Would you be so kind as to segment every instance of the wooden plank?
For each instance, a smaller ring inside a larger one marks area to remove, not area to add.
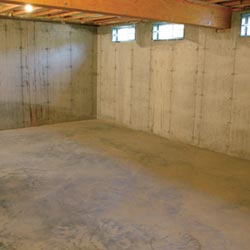
[[[31,13],[28,13],[23,7],[23,9],[15,11],[12,13],[12,16],[27,15],[31,15]],[[37,11],[41,9],[40,7],[34,7],[33,11],[32,12],[32,13]]]
[[[51,18],[54,19],[52,18],[57,18],[70,17],[77,14],[80,14],[80,12],[76,11],[68,11],[63,13],[52,15],[49,17]]]
[[[32,12],[31,17],[40,17],[50,15],[57,13],[61,13],[62,11],[63,10],[53,9],[48,9],[50,10],[46,10],[39,12],[33,13]]]
[[[65,16],[64,21],[71,21],[80,19],[88,17],[92,17],[94,15],[92,14],[87,13],[89,14],[84,13],[86,14],[75,15],[70,17],[66,17]]]
[[[232,1],[225,3],[223,3],[224,6],[233,7],[235,6],[240,7],[249,6],[250,4],[250,0],[245,0],[239,1],[239,0],[237,1]]]
[[[133,23],[135,23],[141,21],[140,19],[126,18],[115,17],[112,19],[107,19],[106,21],[106,19],[94,21],[94,24],[99,25],[103,25],[118,24]]]
[[[104,16],[97,17],[95,16],[87,18],[83,18],[81,19],[81,23],[85,23],[98,20],[107,20],[115,18],[114,16],[108,16],[102,15]]]
[[[2,6],[0,9],[0,13],[2,13],[13,10],[21,6],[17,5],[14,5],[12,4],[10,5]]]
[[[201,3],[196,3],[187,1],[171,0],[156,0],[152,1],[140,0],[111,0],[107,1],[99,0],[67,0],[63,1],[53,0],[2,0],[1,3],[27,4],[27,3],[43,7],[53,8],[57,8],[80,11],[115,15],[145,19],[171,22],[197,25],[216,28],[229,28],[231,23],[231,18],[232,10],[229,8],[213,5],[209,5]]]
[[[232,8],[233,13],[234,12],[241,11],[244,9],[242,8]]]
[[[210,3],[216,3],[216,4],[225,2],[229,2],[232,0],[208,0],[205,2]]]

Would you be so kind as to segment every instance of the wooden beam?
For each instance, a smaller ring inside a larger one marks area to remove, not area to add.
[[[6,6],[1,6],[0,9],[0,13],[2,13],[10,11],[15,9],[21,6],[17,5],[8,5]]]
[[[70,21],[84,18],[88,17],[92,17],[94,15],[92,14],[87,13],[89,14],[84,13],[86,14],[75,15],[71,17],[64,17],[64,21]]]
[[[62,11],[63,10],[53,9],[48,9],[50,10],[45,10],[34,13],[31,14],[31,17],[41,17],[54,14],[57,13],[61,13]]]
[[[31,15],[31,13],[27,13],[25,9],[23,7],[23,9],[16,11],[15,10],[12,14],[12,16],[27,15]],[[42,8],[39,7],[36,7],[34,8],[32,14],[34,11],[34,13]]]
[[[121,24],[131,23],[135,23],[141,21],[140,19],[125,18],[121,18],[117,17],[116,18],[105,20],[100,20],[94,21],[94,24],[99,26],[106,25]]]
[[[105,15],[97,17],[95,16],[87,18],[82,18],[80,19],[81,23],[87,23],[92,21],[103,20],[107,20],[115,18],[114,16],[110,16]]]
[[[0,0],[1,3],[22,4],[32,4],[38,6],[50,8],[61,8],[61,9],[105,14],[110,15],[114,15],[144,19],[189,24],[225,29],[230,27],[231,23],[231,16],[232,12],[231,8],[192,2],[187,0],[66,0],[62,1],[56,0]]]
[[[78,11],[68,11],[68,12],[52,15],[50,15],[50,18],[53,18],[51,19],[56,18],[71,17],[72,16],[81,13]]]
[[[237,7],[240,6],[246,6],[250,5],[250,0],[241,0],[241,1],[239,0],[237,1],[232,1],[224,3],[223,4],[223,5],[232,7],[237,6]]]
[[[225,2],[229,2],[232,0],[207,0],[206,3],[216,3],[216,4]]]

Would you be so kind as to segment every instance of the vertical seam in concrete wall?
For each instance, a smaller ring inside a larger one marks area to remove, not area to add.
[[[21,79],[21,97],[22,113],[22,126],[26,125],[25,124],[25,120],[24,105],[25,105],[24,102],[24,72],[23,67],[24,69],[23,62],[23,48],[24,50],[23,45],[23,30],[21,26],[21,23],[19,23],[20,40],[19,48],[20,62]]]
[[[34,52],[33,57],[34,73],[34,78],[33,87],[34,85],[33,89],[35,93],[34,95],[35,101],[36,104],[37,102],[37,77],[36,79],[37,75],[36,62],[37,58],[36,43],[36,23],[34,23],[33,26],[33,54]],[[33,116],[33,121],[34,125],[37,125],[37,120],[34,121],[34,119],[37,119],[38,115],[37,110],[37,106],[35,106],[35,111],[32,111],[36,114],[34,115]]]
[[[168,134],[170,137],[171,133],[172,119],[172,108],[173,96],[174,80],[174,65],[173,67],[174,63],[174,47],[172,47],[171,50],[171,64],[170,75],[171,75],[170,79],[170,83],[169,98],[169,123]]]
[[[98,66],[98,80],[99,84],[98,89],[99,101],[98,116],[102,117],[102,100],[103,96],[102,91],[102,72],[103,64],[102,66],[103,57],[103,53],[102,40],[102,36],[99,35],[99,39],[98,44],[100,48],[100,52]]]
[[[132,44],[131,53],[131,69],[130,67],[131,72],[130,87],[130,113],[129,124],[132,125],[132,113],[133,107],[132,109],[133,93],[133,89],[134,73],[134,43],[130,43]]]
[[[151,100],[152,83],[152,74],[153,70],[152,63],[152,53],[153,55],[152,41],[150,44],[150,55],[149,72],[149,79],[148,100],[148,130],[151,132],[153,132],[153,127],[154,125],[153,120],[154,122],[153,116],[152,99]]]
[[[194,93],[194,102],[193,119],[193,124],[192,139],[192,143],[195,144],[195,137],[196,123],[196,119],[197,113],[196,115],[197,109],[197,104],[198,88],[198,81],[199,65],[199,56],[200,50],[198,45],[196,49],[197,53],[196,58],[197,58],[196,62],[196,66],[195,77],[193,89]]]
[[[235,90],[235,84],[236,66],[236,61],[237,47],[237,43],[238,39],[236,39],[235,44],[233,50],[233,69],[231,74],[232,76],[232,82],[230,92],[229,103],[230,101],[229,113],[228,130],[228,139],[226,147],[226,151],[228,154],[230,150],[231,138],[232,124],[233,114],[234,96]]]
[[[28,43],[27,51],[26,64],[26,85],[27,91],[29,102],[29,107],[28,105],[29,113],[29,125],[32,125],[33,118],[32,115],[32,107],[31,92],[31,88],[32,82],[30,80],[30,76],[29,72],[31,71],[30,69],[31,67],[29,63],[28,64],[29,58],[29,50],[30,48]],[[29,25],[27,25],[28,30],[29,29]],[[30,23],[30,25],[33,25],[33,23]],[[33,45],[32,43],[31,41],[31,45]],[[27,41],[29,42],[29,40]]]
[[[119,110],[119,107],[117,107],[117,103],[116,99],[117,97],[116,93],[118,93],[117,88],[118,84],[117,83],[117,43],[114,43],[114,68],[113,66],[114,74],[114,88],[113,103],[114,111],[113,109],[114,115],[113,117],[114,121],[119,122],[119,117],[116,115],[118,114],[117,110]]]
[[[72,31],[69,31],[69,44],[70,42],[69,51],[69,59],[70,59],[69,63],[70,75],[69,74],[70,78],[70,84],[69,82],[70,90],[70,109],[73,110],[74,106],[74,97],[73,80],[73,71],[72,73],[73,67],[73,58],[72,51],[73,53],[72,40]]]
[[[97,84],[98,80],[97,69],[97,65],[95,65],[93,64],[98,62],[96,61],[95,60],[95,56],[97,61],[97,50],[96,45],[97,47],[97,41],[94,39],[98,39],[97,33],[95,37],[94,35],[92,38],[92,44],[95,44],[95,48],[93,45],[92,50],[91,67],[92,74],[91,77],[91,81],[92,89],[91,87],[92,93],[92,104],[91,117],[96,118],[97,114],[97,103],[98,99],[97,92]]]
[[[49,120],[50,114],[50,105],[49,88],[49,49],[50,51],[49,46],[49,31],[47,28],[46,33],[47,33],[47,37],[46,54],[46,80],[45,85],[47,97],[46,106],[47,104],[47,120]]]
[[[5,37],[4,50],[4,60],[6,63],[7,59],[7,49],[6,49],[8,34],[8,27],[5,19],[4,24],[4,33]],[[7,99],[3,96],[5,96],[1,88],[0,87],[1,92],[0,90],[0,97],[2,97],[5,102],[6,100]],[[2,78],[0,83],[2,88],[3,88],[4,84],[4,82],[2,80]],[[17,114],[15,114],[15,115],[17,119]],[[17,107],[17,103],[16,101],[16,105]]]
[[[202,66],[203,64],[202,71],[201,89],[200,92],[200,106],[199,123],[199,129],[198,140],[198,144],[200,147],[201,141],[201,126],[203,115],[204,99],[205,75],[206,56],[207,44],[207,34],[205,34],[204,46],[203,51],[204,49],[203,61]]]

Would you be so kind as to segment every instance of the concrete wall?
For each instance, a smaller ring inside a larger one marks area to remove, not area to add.
[[[151,42],[151,24],[141,24],[137,26],[137,41],[133,42],[116,44],[111,42],[111,27],[103,27],[98,30],[98,85],[97,89],[98,118],[111,121],[118,124],[122,124],[135,129],[149,131],[167,138],[180,141],[201,147],[245,158],[250,158],[250,38],[243,38],[239,37],[240,29],[240,14],[235,14],[233,18],[233,28],[229,31],[219,33],[212,29],[190,26],[186,26],[185,39],[181,41],[171,41]]]
[[[96,91],[96,28],[36,22],[30,22],[10,20],[0,20],[0,129],[6,129],[39,125],[44,124],[77,120],[95,117]]]

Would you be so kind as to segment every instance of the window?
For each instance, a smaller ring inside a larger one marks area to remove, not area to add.
[[[182,24],[163,23],[162,23],[157,23],[153,25],[153,39],[154,41],[159,40],[171,40],[180,39],[184,38],[184,25]]]
[[[242,15],[241,26],[241,36],[250,36],[250,14],[244,14]]]
[[[135,40],[135,25],[132,25],[128,26],[124,26],[114,27],[112,31],[112,41],[115,42],[122,42],[131,41]]]

